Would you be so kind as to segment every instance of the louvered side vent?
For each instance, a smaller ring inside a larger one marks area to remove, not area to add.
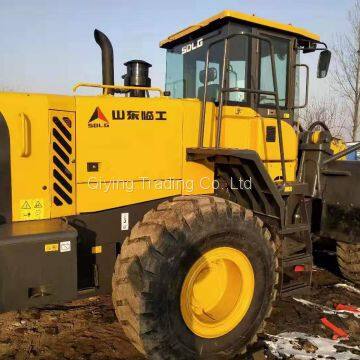
[[[74,117],[73,113],[61,112],[53,111],[50,115],[51,142],[52,164],[51,174],[52,178],[52,217],[64,216],[73,214],[75,208],[74,201],[75,197],[74,178],[75,174],[74,159]]]

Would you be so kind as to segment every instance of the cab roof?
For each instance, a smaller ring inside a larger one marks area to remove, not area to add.
[[[319,42],[321,37],[302,28],[296,27],[290,24],[285,24],[261,18],[254,15],[245,14],[240,12],[229,10],[225,10],[195,25],[192,25],[172,35],[160,42],[160,47],[165,48],[171,48],[174,42],[179,43],[179,40],[201,29],[203,29],[221,21],[226,19],[244,22],[250,24],[258,25],[262,27],[292,34],[303,39]]]

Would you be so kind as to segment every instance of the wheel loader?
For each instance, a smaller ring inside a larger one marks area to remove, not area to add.
[[[314,239],[326,238],[336,243],[339,267],[346,278],[360,284],[360,193],[357,187],[360,171],[359,162],[344,160],[347,154],[358,149],[360,144],[347,148],[342,140],[332,136],[325,123],[317,122],[304,130],[298,120],[298,111],[308,104],[310,68],[299,60],[309,53],[319,52],[318,77],[325,78],[332,54],[318,36],[304,29],[233,11],[226,10],[196,25],[191,26],[163,40],[159,46],[166,50],[166,90],[152,87],[149,75],[150,64],[139,59],[127,62],[123,85],[114,85],[113,48],[108,38],[97,29],[93,35],[102,52],[102,84],[78,83],[72,96],[20,93],[0,93],[0,215],[0,311],[38,307],[101,294],[112,294],[115,312],[126,335],[139,352],[149,359],[230,359],[244,353],[262,332],[277,296],[287,296],[310,290],[313,263],[312,246]],[[299,77],[306,79],[303,93],[299,91]],[[97,90],[99,95],[84,95],[89,88]]]

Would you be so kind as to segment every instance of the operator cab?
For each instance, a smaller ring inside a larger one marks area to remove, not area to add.
[[[305,53],[322,50],[319,63],[318,77],[325,77],[327,73],[331,55],[325,44],[320,42],[320,37],[300,28],[263,19],[253,16],[226,10],[207,20],[196,25],[191,26],[169,37],[160,43],[161,47],[167,49],[166,89],[175,98],[193,98],[204,99],[205,84],[207,76],[206,100],[219,104],[221,89],[238,89],[234,91],[224,92],[222,101],[224,105],[231,105],[254,108],[261,116],[275,116],[276,102],[274,95],[269,94],[275,91],[273,77],[270,40],[273,48],[278,92],[278,106],[281,118],[291,122],[294,115],[294,109],[306,105],[307,99],[307,93],[303,105],[299,104],[298,95],[299,75],[300,67],[304,67],[307,71],[307,84],[308,82],[308,66],[299,64],[300,52]],[[239,91],[239,89],[258,90],[266,93],[256,93],[249,91]],[[209,53],[207,75],[205,67],[208,49]],[[224,58],[227,64],[223,69]]]

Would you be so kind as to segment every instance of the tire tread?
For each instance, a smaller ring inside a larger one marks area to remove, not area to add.
[[[169,345],[168,339],[161,336],[157,328],[156,316],[151,306],[151,301],[141,301],[144,293],[148,299],[152,297],[153,284],[160,280],[159,268],[171,253],[172,246],[185,246],[184,239],[187,232],[195,231],[199,227],[212,225],[209,221],[221,222],[224,226],[234,220],[241,220],[248,223],[259,231],[272,253],[273,261],[274,282],[271,291],[271,298],[264,320],[257,331],[263,331],[266,320],[270,317],[277,292],[277,287],[279,267],[275,242],[270,232],[261,220],[255,216],[251,210],[245,209],[231,201],[216,197],[199,195],[200,196],[179,196],[170,201],[163,202],[155,209],[151,210],[144,216],[143,221],[137,223],[132,230],[130,235],[123,244],[121,252],[116,261],[115,270],[113,277],[113,301],[116,314],[127,336],[140,353],[153,359],[161,359],[165,348],[169,359],[186,359],[184,355],[176,345]],[[236,352],[231,351],[231,357],[246,352],[247,347],[257,341],[257,334],[256,332],[248,344]],[[129,278],[135,263],[140,286],[131,286],[134,280]]]
[[[360,244],[350,244],[337,241],[337,257],[338,263],[340,270],[344,277],[355,284],[360,285]]]

